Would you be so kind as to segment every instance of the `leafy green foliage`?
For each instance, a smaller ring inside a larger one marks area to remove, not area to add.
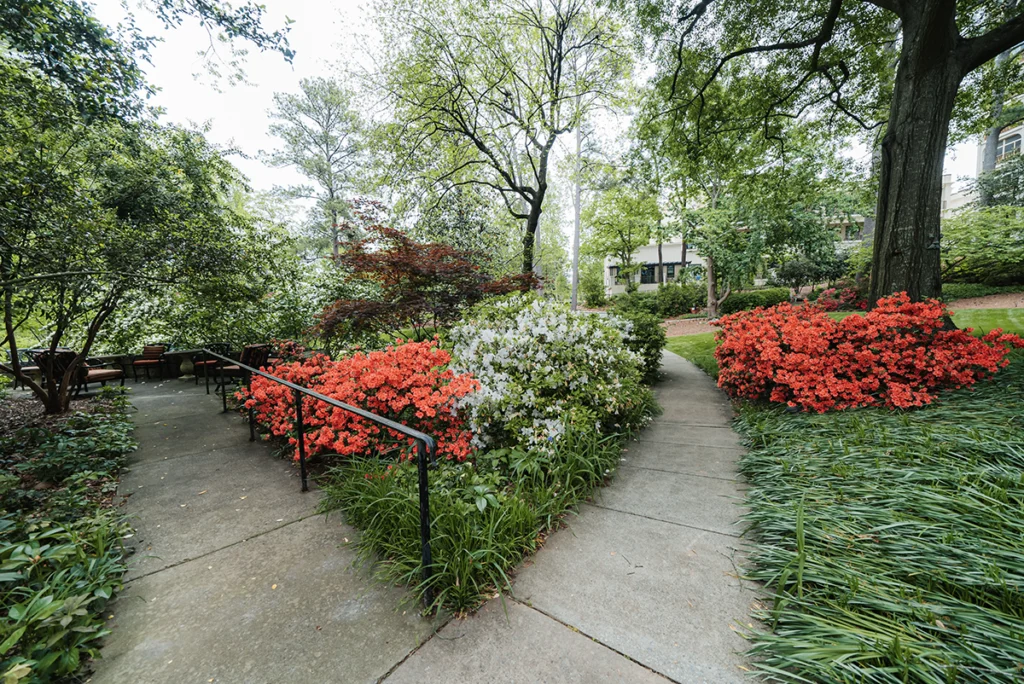
[[[1010,367],[972,392],[949,393],[934,405],[908,414],[871,409],[821,416],[750,407],[742,411],[738,426],[751,448],[741,460],[740,469],[750,485],[747,500],[752,548],[748,576],[765,584],[773,600],[756,614],[768,631],[753,631],[753,663],[772,681],[888,682],[1009,681],[1016,677],[1023,658],[1024,608],[1019,587],[1024,586],[1024,520],[1017,513],[1024,502],[1024,487],[1019,476],[1024,452],[1024,406],[1019,389],[1024,381],[1024,358],[1019,351]]]
[[[982,297],[997,294],[1024,292],[1024,284],[1019,285],[999,286],[993,286],[976,283],[944,283],[942,290],[942,301],[951,302],[962,299]]]
[[[561,515],[574,507],[613,472],[621,452],[618,435],[603,437],[593,430],[568,431],[552,450],[544,453],[503,448],[478,453],[474,460],[461,463],[443,462],[430,475],[430,495],[433,567],[429,586],[422,582],[417,475],[414,464],[387,465],[380,461],[354,460],[328,472],[321,483],[325,494],[320,506],[322,511],[341,510],[347,521],[361,530],[358,548],[364,560],[387,559],[376,567],[383,580],[413,585],[416,596],[422,596],[428,588],[434,590],[434,607],[446,607],[457,612],[472,610],[498,590],[511,591],[508,573],[538,545],[544,534],[557,526]]]
[[[4,468],[0,482],[0,613],[0,675],[25,684],[38,684],[74,674],[85,661],[99,654],[99,640],[108,634],[103,613],[106,602],[119,590],[126,567],[121,539],[129,528],[119,514],[107,508],[116,488],[116,478],[128,455],[135,447],[124,389],[107,388],[92,412],[75,414],[51,432],[42,428],[24,429],[0,442],[0,455]]]
[[[661,317],[647,313],[639,312],[627,313],[615,312],[620,316],[626,319],[631,325],[629,335],[625,342],[626,347],[638,355],[642,362],[642,380],[649,385],[659,379],[662,351],[666,343],[666,336]]]
[[[788,288],[766,288],[764,289],[735,292],[722,304],[720,312],[724,315],[758,307],[769,307],[780,303],[789,301],[790,293]]]
[[[120,538],[127,527],[109,513],[96,513],[95,516],[60,525],[47,521],[27,523],[5,516],[0,517],[0,607],[3,613],[0,623],[0,673],[14,681],[26,684],[40,684],[75,673],[85,661],[99,655],[99,641],[109,633],[103,614],[104,605],[121,587],[121,579],[126,569]]]
[[[618,184],[599,194],[595,200],[587,204],[582,215],[582,221],[587,230],[585,243],[583,248],[588,254],[598,257],[614,256],[618,265],[618,277],[624,279],[628,291],[636,290],[638,280],[636,276],[642,265],[633,261],[635,252],[650,241],[653,229],[662,216],[655,196],[624,184]]]
[[[1024,210],[1014,206],[993,206],[967,209],[946,220],[943,225],[942,240],[943,281],[992,285],[1024,284],[1024,242],[1020,239],[1024,231]]]

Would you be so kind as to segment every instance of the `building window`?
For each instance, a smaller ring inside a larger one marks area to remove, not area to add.
[[[675,278],[675,264],[669,264],[666,266],[667,270],[667,279],[671,280]]]
[[[996,156],[998,161],[1011,154],[1020,152],[1022,144],[1022,138],[1020,134],[1014,134],[1002,139],[998,141]]]
[[[620,284],[619,271],[619,266],[610,266],[609,269],[609,274],[614,284]]]
[[[653,284],[657,283],[657,265],[643,265],[641,272],[641,284]]]

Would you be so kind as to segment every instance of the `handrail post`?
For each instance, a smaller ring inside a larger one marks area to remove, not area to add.
[[[431,584],[432,570],[432,556],[430,542],[431,537],[428,479],[428,463],[427,444],[421,440],[416,440],[420,518],[421,554],[422,566],[422,580],[424,587],[423,602],[427,609],[433,602],[433,588]]]
[[[219,364],[219,369],[220,387],[222,396],[223,412],[228,412],[226,394],[226,384],[223,372],[223,363]]]
[[[302,393],[297,389],[293,390],[295,399],[295,411],[299,458],[301,482],[301,492],[308,492],[304,431],[304,425],[302,407]]]
[[[205,347],[202,351],[203,366],[205,382],[206,392],[207,396],[210,392],[209,381],[210,374],[208,364],[208,359]]]

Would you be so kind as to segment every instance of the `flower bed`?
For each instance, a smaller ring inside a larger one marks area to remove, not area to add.
[[[914,407],[930,403],[940,389],[967,387],[1005,366],[1009,348],[1024,346],[1024,339],[995,330],[978,339],[970,335],[970,330],[943,330],[943,318],[950,313],[936,300],[912,304],[904,292],[878,301],[877,307],[863,316],[849,316],[837,322],[817,306],[793,307],[789,303],[720,318],[719,346],[714,353],[720,367],[719,386],[733,397],[778,402],[817,412],[861,406]]]
[[[437,339],[423,342],[397,342],[383,351],[363,352],[335,361],[322,354],[275,366],[275,375],[346,403],[394,420],[435,437],[438,442],[437,456],[464,460],[470,452],[471,435],[455,406],[457,401],[476,389],[479,385],[469,374],[458,374],[446,368],[451,354],[437,346]],[[308,457],[326,453],[348,455],[397,450],[405,457],[412,454],[410,441],[394,431],[317,400],[307,398],[303,400],[304,438]],[[297,449],[299,436],[295,426],[295,405],[293,391],[285,386],[261,377],[254,377],[249,390],[240,396],[272,436],[284,437]]]
[[[308,454],[325,456],[332,467],[318,481],[325,494],[320,510],[339,510],[360,530],[359,549],[366,559],[381,560],[377,572],[388,580],[409,584],[418,597],[431,591],[435,606],[467,611],[508,585],[508,574],[558,523],[559,517],[612,475],[621,452],[622,435],[644,424],[654,407],[653,394],[641,381],[645,359],[628,348],[631,324],[617,318],[570,312],[566,306],[520,295],[476,307],[448,337],[455,343],[452,355],[433,342],[398,342],[385,350],[332,361],[321,354],[274,367],[278,376],[413,427],[437,438],[441,459],[429,475],[432,563],[430,584],[422,582],[418,473],[406,439],[320,402],[304,402],[305,436],[296,434],[292,391],[258,377],[242,398],[268,432],[295,445],[304,438]],[[659,341],[646,338],[637,340],[646,351]]]

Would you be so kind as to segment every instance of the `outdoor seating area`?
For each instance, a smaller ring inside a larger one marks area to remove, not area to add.
[[[89,392],[90,385],[106,386],[108,382],[118,382],[122,387],[128,378],[137,383],[152,380],[162,380],[192,375],[195,384],[208,375],[213,379],[218,393],[229,379],[246,380],[248,373],[239,366],[201,353],[205,350],[238,360],[241,364],[259,368],[277,359],[271,359],[271,346],[265,342],[243,346],[241,353],[234,353],[230,343],[210,342],[197,349],[177,350],[171,343],[157,343],[144,345],[140,353],[110,354],[87,358],[74,372],[70,392],[74,397]],[[79,352],[70,348],[60,347],[54,350],[39,348],[22,349],[17,352],[21,372],[35,382],[44,383],[44,376],[53,377],[58,386],[62,384],[67,370],[75,361]],[[23,382],[14,376],[13,389],[27,389]]]

